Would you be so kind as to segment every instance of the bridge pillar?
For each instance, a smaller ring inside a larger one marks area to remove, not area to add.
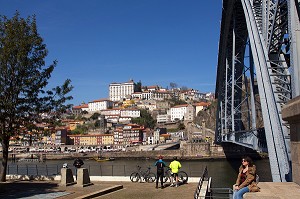
[[[297,97],[291,100],[284,106],[282,110],[282,114],[283,120],[287,121],[290,125],[290,130],[291,150],[292,169],[292,173],[293,181],[294,182],[300,185],[300,175],[299,177],[300,169],[300,96]]]

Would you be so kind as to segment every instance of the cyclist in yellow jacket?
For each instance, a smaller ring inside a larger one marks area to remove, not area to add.
[[[177,159],[177,157],[174,157],[172,162],[171,162],[169,166],[171,170],[172,174],[172,175],[174,177],[170,179],[172,179],[172,183],[171,186],[174,186],[178,187],[178,174],[180,167],[181,169],[181,165],[180,163]],[[174,178],[176,182],[176,184],[173,183],[173,179]]]

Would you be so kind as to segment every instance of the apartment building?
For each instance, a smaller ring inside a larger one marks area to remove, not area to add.
[[[175,106],[170,109],[171,119],[171,121],[175,121],[176,119],[181,120],[183,120],[186,112],[187,110],[188,104],[182,104],[184,105],[179,105]]]
[[[133,94],[135,90],[135,84],[133,80],[130,80],[130,81],[123,83],[113,83],[109,84],[109,99],[112,101],[119,101],[127,98]]]
[[[196,110],[195,111],[195,115],[197,115],[200,111],[205,110],[203,109],[207,107],[211,104],[210,103],[204,102],[200,102],[198,103],[194,103],[193,105],[195,106]]]
[[[131,108],[129,109],[122,109],[120,112],[120,117],[128,117],[135,118],[140,117],[140,110],[135,108]]]
[[[171,99],[173,95],[173,93],[169,91],[161,90],[155,90],[157,91],[153,91],[152,94],[151,99],[158,100],[162,100]]]
[[[68,135],[69,140],[69,144],[80,145],[87,146],[91,146],[108,145],[112,145],[114,142],[114,135],[112,134],[88,134],[84,135]]]
[[[158,124],[159,123],[166,123],[171,121],[171,116],[167,114],[161,114],[156,116],[158,117],[156,119]]]
[[[118,123],[118,122],[123,123],[129,123],[131,120],[131,118],[135,118],[140,117],[140,110],[135,108],[122,109],[118,108],[113,108],[115,109],[109,109],[103,110],[101,111],[101,115],[104,115],[107,122]]]
[[[114,131],[114,143],[116,144],[129,145],[143,142],[143,130],[145,129],[144,126],[142,126],[135,124],[128,124],[118,128]]]
[[[195,116],[195,107],[193,105],[190,104],[186,107],[186,111],[184,115],[184,121],[193,121]]]
[[[103,99],[98,99],[100,100],[95,100],[91,102],[88,103],[88,108],[89,112],[94,112],[103,110],[108,109],[113,107],[113,102],[111,100]]]
[[[83,111],[87,111],[88,112],[89,111],[89,107],[88,104],[80,104],[82,105],[74,106],[72,108],[72,112],[74,115],[78,115],[82,113]]]
[[[54,141],[53,139],[51,140],[55,142],[51,144],[58,145],[65,145],[67,142],[67,129],[65,128],[57,128],[55,133],[55,137]]]
[[[156,101],[154,100],[142,100],[144,101],[140,101],[137,105],[138,108],[145,109],[151,111],[155,110],[156,108]]]

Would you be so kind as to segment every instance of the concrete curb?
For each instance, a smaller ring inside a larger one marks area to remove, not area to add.
[[[61,181],[61,175],[51,176],[46,176],[42,177],[38,176],[17,175],[7,175],[7,180],[22,180],[27,181],[31,180],[42,181]],[[112,182],[130,182],[130,180],[129,176],[90,176],[90,181],[93,182],[109,181]],[[200,178],[201,177],[189,177],[188,179],[188,183],[198,183]],[[73,176],[75,182],[76,182],[76,178],[77,177]]]
[[[123,185],[115,185],[117,186],[113,186],[99,191],[94,192],[78,197],[74,198],[77,199],[88,199],[104,195],[118,190],[123,189]]]

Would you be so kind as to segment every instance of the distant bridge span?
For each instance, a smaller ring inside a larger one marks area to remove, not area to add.
[[[273,181],[291,181],[290,138],[289,125],[282,120],[281,111],[282,107],[289,100],[299,95],[300,91],[300,45],[299,5],[298,0],[225,0],[223,4],[219,46],[216,86],[216,96],[218,103],[215,140],[220,143],[229,142],[251,148],[258,151],[268,151]]]

